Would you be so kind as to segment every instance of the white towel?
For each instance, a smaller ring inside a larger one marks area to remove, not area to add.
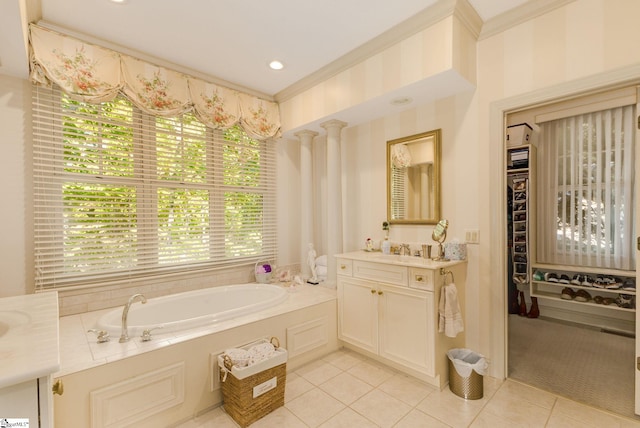
[[[318,280],[323,281],[325,281],[327,277],[327,269],[329,269],[325,266],[317,266],[316,271]]]
[[[326,255],[322,255],[316,258],[316,265],[319,266],[327,266],[327,257]]]
[[[456,335],[464,330],[462,315],[457,296],[457,290],[454,283],[442,286],[439,304],[439,331],[440,333],[444,332],[447,337],[456,337]]]

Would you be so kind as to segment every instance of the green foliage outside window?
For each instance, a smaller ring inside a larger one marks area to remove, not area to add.
[[[141,114],[127,99],[119,97],[113,101],[95,105],[79,102],[62,95],[62,158],[60,174],[65,177],[61,184],[64,262],[65,274],[126,270],[152,265],[185,264],[263,255],[264,190],[264,143],[253,139],[237,126],[224,131],[224,143],[218,146],[212,143],[214,131],[206,127],[191,114],[168,118]],[[224,242],[218,249],[214,248],[213,242]]]

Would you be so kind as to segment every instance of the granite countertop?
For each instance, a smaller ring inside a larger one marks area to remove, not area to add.
[[[378,251],[370,251],[361,250],[335,255],[336,258],[342,258],[346,259],[397,265],[430,269],[435,269],[444,268],[462,263],[466,263],[466,260],[435,261],[430,259],[414,256],[388,255]]]
[[[58,295],[56,291],[33,294],[0,298],[0,388],[2,388],[52,374],[60,368],[59,345]]]

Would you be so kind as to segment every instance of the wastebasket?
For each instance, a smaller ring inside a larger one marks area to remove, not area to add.
[[[460,348],[457,348],[447,351],[449,370],[449,386],[451,391],[460,397],[473,400],[483,398],[483,376],[486,372],[488,364],[484,356],[468,349]]]

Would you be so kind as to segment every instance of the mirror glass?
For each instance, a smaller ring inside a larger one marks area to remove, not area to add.
[[[432,233],[432,239],[437,242],[441,243],[445,241],[448,225],[448,220],[444,219],[440,220],[434,229]]]
[[[387,215],[389,223],[437,224],[440,217],[440,145],[441,129],[393,140],[387,141]]]
[[[448,224],[448,220],[442,218],[437,224],[434,229],[432,233],[432,239],[438,243],[438,255],[432,260],[441,261],[448,261],[445,257],[443,244],[446,239]]]

